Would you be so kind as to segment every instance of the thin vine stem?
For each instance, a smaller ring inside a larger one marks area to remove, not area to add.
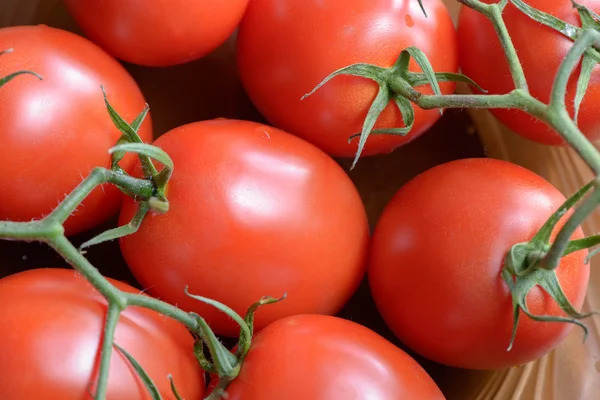
[[[523,69],[503,18],[502,13],[508,2],[507,0],[502,0],[501,2],[492,4],[486,4],[479,1],[467,0],[459,0],[459,2],[478,11],[486,16],[490,20],[493,25],[505,54],[508,63],[512,78],[516,88],[528,92],[528,86]]]
[[[216,398],[240,369],[239,361],[218,355],[224,350],[202,317],[182,310],[172,305],[143,294],[122,292],[107,280],[65,236],[63,224],[84,199],[97,187],[104,184],[114,184],[128,195],[151,205],[160,197],[156,210],[167,212],[168,206],[163,191],[170,177],[170,169],[158,174],[151,161],[152,151],[151,146],[141,145],[136,131],[145,116],[145,111],[133,125],[127,124],[106,101],[109,112],[116,125],[126,132],[129,143],[114,150],[136,148],[150,179],[140,179],[128,176],[119,168],[114,169],[96,168],[47,216],[40,220],[25,222],[0,221],[0,239],[13,240],[40,241],[49,244],[105,298],[108,305],[103,334],[96,394],[95,400],[105,400],[108,389],[109,371],[116,327],[121,313],[129,306],[144,307],[176,320],[183,324],[193,333],[205,341],[210,349],[214,364],[227,373],[220,382],[218,391],[209,394],[208,399]],[[526,77],[502,15],[508,0],[490,4],[475,0],[457,0],[462,4],[483,14],[491,21],[504,51],[515,87],[511,92],[505,94],[481,95],[477,94],[425,95],[419,93],[399,77],[397,81],[389,82],[390,88],[395,94],[405,97],[423,109],[444,108],[506,108],[522,110],[540,119],[558,132],[578,153],[596,174],[600,177],[600,154],[579,129],[568,113],[565,100],[568,82],[584,53],[592,46],[600,47],[600,33],[593,30],[585,30],[572,47],[560,67],[553,84],[550,103],[546,104],[534,98],[529,92]],[[558,234],[554,242],[540,264],[542,268],[551,269],[556,267],[566,248],[573,233],[595,209],[600,201],[600,178],[598,178],[594,192],[578,206]],[[165,153],[162,163],[168,167],[170,160]]]
[[[104,332],[101,351],[99,372],[97,384],[97,389],[95,397],[96,400],[105,399],[107,395],[110,367],[110,359],[111,361],[115,333],[119,318],[122,310],[116,302],[109,302],[106,319],[105,321]]]
[[[55,221],[62,224],[87,196],[97,187],[106,183],[111,183],[133,194],[141,199],[148,200],[153,194],[154,187],[151,181],[139,179],[117,172],[96,166],[92,171],[88,177],[81,182],[45,219]]]
[[[97,268],[90,263],[87,259],[63,234],[57,237],[49,238],[45,241],[73,267],[78,272],[82,275],[107,299],[109,303],[114,303],[121,309],[127,308],[127,302],[125,294],[109,282],[100,272]]]

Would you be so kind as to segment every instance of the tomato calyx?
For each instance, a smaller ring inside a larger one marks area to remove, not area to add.
[[[592,181],[583,187],[563,203],[552,215],[529,242],[519,243],[513,246],[506,255],[501,275],[508,287],[512,297],[513,316],[514,320],[511,338],[507,350],[511,350],[515,340],[521,311],[531,319],[542,322],[558,322],[575,324],[583,329],[585,342],[588,335],[588,328],[581,320],[596,314],[596,312],[584,313],[578,312],[569,300],[562,289],[555,270],[557,266],[547,261],[554,245],[549,242],[553,231],[560,219],[573,207],[593,188],[598,188],[598,182]],[[540,286],[558,305],[566,316],[544,315],[534,315],[528,309],[526,297],[534,286]],[[569,241],[563,248],[561,257],[600,244],[600,234],[582,239]],[[592,196],[598,193],[597,189]],[[596,198],[590,197],[594,202]]]
[[[139,157],[144,176],[141,181],[152,182],[152,195],[146,199],[142,199],[137,195],[139,191],[137,187],[125,187],[119,186],[120,191],[137,200],[138,209],[129,223],[106,231],[85,242],[80,246],[80,250],[108,241],[118,239],[137,232],[147,214],[151,211],[155,214],[165,214],[169,209],[169,204],[166,194],[168,183],[173,173],[174,163],[168,154],[158,147],[144,143],[138,135],[138,131],[149,111],[149,107],[147,105],[131,124],[127,123],[116,111],[109,102],[105,90],[101,87],[106,107],[113,123],[121,131],[121,136],[114,147],[108,150],[111,157],[111,171],[125,176],[129,176],[118,164],[127,153],[135,153]],[[156,168],[152,160],[159,162],[163,167],[159,172]]]
[[[388,68],[380,67],[372,64],[358,63],[336,70],[325,78],[308,93],[301,97],[301,101],[312,95],[334,77],[342,75],[350,75],[365,78],[375,81],[379,87],[378,92],[369,109],[363,124],[361,132],[351,135],[347,141],[351,142],[354,138],[359,137],[358,147],[350,169],[355,167],[362,153],[365,143],[371,133],[404,136],[411,132],[414,122],[414,109],[412,103],[423,95],[415,87],[429,84],[436,95],[442,96],[439,82],[463,82],[471,85],[484,92],[476,83],[465,75],[447,72],[435,72],[425,53],[416,47],[411,46],[402,51],[394,64]],[[392,100],[401,113],[405,126],[400,128],[373,129],[380,115]],[[423,72],[419,73],[409,71],[409,63],[412,56]],[[440,113],[444,112],[440,108]]]
[[[514,319],[513,330],[507,351],[511,350],[516,336],[521,311],[533,320],[543,322],[557,322],[572,323],[581,327],[584,332],[584,342],[588,334],[588,328],[580,320],[595,314],[593,313],[579,313],[570,302],[562,289],[555,271],[536,266],[548,252],[549,245],[540,248],[529,243],[519,243],[512,248],[502,271],[502,277],[508,286],[512,296]],[[531,289],[536,286],[541,286],[559,306],[566,316],[543,315],[536,315],[531,313],[528,308],[526,298]]]
[[[279,298],[265,296],[249,307],[244,317],[241,316],[231,308],[217,301],[202,296],[191,294],[186,286],[185,292],[189,297],[216,308],[234,320],[241,327],[238,342],[232,352],[222,344],[211,329],[206,321],[199,314],[191,313],[197,320],[200,328],[198,332],[192,332],[196,339],[194,347],[194,353],[202,369],[212,375],[218,382],[205,400],[214,400],[223,398],[224,392],[227,387],[239,374],[244,360],[251,346],[254,327],[254,317],[257,310],[262,306],[276,303],[286,299],[287,293]],[[210,357],[205,356],[207,349]]]

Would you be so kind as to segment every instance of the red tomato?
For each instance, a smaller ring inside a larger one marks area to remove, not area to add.
[[[3,400],[32,399],[57,400],[73,400],[92,399],[90,389],[95,390],[105,315],[107,308],[105,299],[82,277],[73,271],[64,269],[38,269],[19,273],[0,280],[0,320],[3,326],[0,343],[0,396]],[[129,308],[122,314],[116,330],[115,342],[133,356],[154,381],[164,399],[174,400],[167,375],[172,375],[179,394],[188,399],[200,399],[204,391],[204,377],[192,351],[193,339],[184,326],[151,310],[138,308]],[[127,359],[115,349],[112,356],[107,398],[113,400],[150,400],[151,396]],[[133,293],[139,291],[123,283],[111,280],[120,290]]]
[[[272,127],[252,122],[220,119],[184,125],[160,137],[154,144],[169,153],[175,164],[174,174],[168,186],[169,212],[163,215],[152,215],[145,219],[138,232],[121,240],[121,248],[127,262],[138,281],[157,297],[203,316],[217,333],[230,336],[237,335],[239,329],[231,319],[211,306],[206,306],[186,295],[183,290],[187,284],[190,292],[222,302],[241,314],[262,297],[288,295],[284,301],[261,308],[255,317],[258,329],[280,318],[299,313],[334,314],[340,310],[353,293],[364,275],[369,236],[366,214],[357,190],[345,172],[330,157],[303,140]],[[133,200],[125,200],[119,222],[124,225],[132,218],[135,208]]]
[[[227,40],[239,24],[249,0],[126,0],[65,0],[68,10],[87,36],[117,58],[132,63],[149,66],[169,66],[188,62],[199,58],[211,52]]]
[[[44,26],[0,28],[0,49],[14,48],[14,52],[0,57],[0,77],[22,69],[35,71],[43,77],[42,82],[32,76],[21,76],[0,88],[0,186],[11,193],[0,202],[0,220],[27,221],[50,213],[66,195],[80,183],[95,166],[109,167],[108,149],[116,144],[121,134],[111,121],[105,106],[100,86],[104,85],[112,105],[127,121],[132,121],[145,107],[144,97],[133,79],[118,62],[87,40],[69,32]],[[117,212],[122,198],[120,190],[110,185],[95,189],[66,222],[65,226],[68,234],[74,234],[95,226]],[[151,123],[149,117],[138,132],[144,141],[152,141]],[[121,164],[126,170],[131,168],[136,158],[128,155]]]
[[[509,3],[504,12],[504,20],[521,61],[529,87],[531,95],[545,103],[549,102],[552,85],[560,64],[574,43],[561,34],[531,19]],[[460,14],[458,28],[460,63],[463,72],[492,94],[503,94],[513,90],[514,86],[505,56],[492,24],[482,15],[466,7],[462,7]],[[563,139],[554,131],[545,124],[524,112],[515,110],[497,109],[492,112],[503,124],[520,135],[536,142],[548,145],[559,145],[564,143]],[[600,138],[600,115],[597,111],[596,105],[600,102],[600,68],[594,68],[587,92],[581,105],[578,121],[579,127],[586,136],[593,140]],[[558,0],[527,0],[526,3],[535,8],[549,13],[575,26],[582,26],[577,13],[570,1]],[[567,103],[572,114],[577,81],[579,74],[579,67],[572,76],[568,86]],[[600,13],[600,0],[582,0],[578,2]],[[488,0],[487,3],[496,2]]]
[[[444,396],[431,378],[418,363],[401,350],[374,332],[356,323],[335,317],[318,315],[301,315],[282,319],[268,326],[253,339],[252,346],[243,363],[240,374],[226,389],[229,400],[278,400],[282,399],[341,400],[393,399],[443,400]]]
[[[435,361],[452,366],[474,369],[498,369],[518,365],[539,358],[558,344],[572,328],[570,324],[538,323],[522,315],[512,351],[507,351],[513,326],[512,300],[508,288],[500,276],[505,254],[517,243],[529,241],[565,199],[559,191],[539,176],[523,168],[507,162],[489,159],[468,159],[442,164],[421,174],[400,189],[386,208],[374,232],[372,255],[368,273],[374,299],[385,321],[401,341],[420,354]],[[566,294],[577,309],[583,302],[589,276],[589,267],[583,264],[587,251],[581,251],[563,258],[556,272]],[[545,291],[536,286],[528,295],[527,302],[531,312],[538,315],[563,315],[561,310]],[[579,229],[573,238],[581,238],[583,234]]]
[[[262,114],[275,126],[306,139],[333,156],[353,157],[357,150],[357,138],[348,144],[348,137],[360,132],[368,110],[376,95],[378,86],[375,82],[364,78],[345,76],[337,77],[305,100],[300,99],[327,76],[338,69],[355,63],[367,63],[385,67],[393,65],[402,50],[415,45],[426,53],[436,71],[457,72],[458,61],[454,27],[444,4],[439,0],[428,1],[426,5],[429,17],[425,18],[417,2],[412,0],[364,0],[342,1],[252,0],[240,27],[237,44],[237,57],[242,81],[251,99]],[[411,133],[404,137],[384,135],[372,135],[368,140],[362,155],[387,153],[424,133],[440,117],[437,110],[426,111],[415,107],[415,124]],[[381,115],[375,128],[396,128],[405,126],[400,113],[392,101]],[[456,85],[448,83],[441,85],[443,93],[451,93]],[[418,87],[424,93],[431,93],[430,87]],[[420,71],[414,63],[410,70]]]

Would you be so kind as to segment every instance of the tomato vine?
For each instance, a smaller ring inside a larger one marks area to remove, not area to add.
[[[462,75],[434,71],[426,56],[418,48],[408,48],[400,54],[396,63],[388,69],[366,64],[355,64],[331,73],[308,96],[335,77],[346,74],[365,77],[378,82],[380,90],[365,119],[354,164],[358,161],[363,147],[370,134],[406,135],[410,130],[414,116],[413,104],[424,109],[467,108],[509,108],[522,110],[536,117],[556,130],[593,170],[597,178],[568,199],[530,242],[517,244],[508,252],[502,275],[513,296],[514,318],[513,341],[516,334],[520,312],[535,320],[573,323],[587,329],[579,320],[591,314],[579,314],[565,297],[554,271],[561,257],[572,252],[599,245],[600,235],[570,242],[573,231],[596,209],[600,201],[600,154],[577,127],[577,108],[585,92],[592,68],[599,60],[596,49],[600,49],[599,17],[580,4],[574,3],[582,19],[582,28],[575,27],[531,7],[520,0],[504,0],[491,4],[476,0],[457,0],[462,4],[484,14],[493,24],[506,55],[515,88],[504,95],[464,94],[441,95],[438,83],[442,81],[465,82],[477,87],[476,83]],[[241,327],[237,352],[233,354],[221,344],[200,315],[189,313],[162,301],[143,295],[122,292],[110,283],[65,236],[63,225],[67,218],[93,189],[103,184],[113,184],[138,202],[138,211],[129,225],[107,231],[85,243],[82,248],[134,233],[147,214],[168,212],[169,204],[165,190],[174,167],[169,155],[157,147],[142,143],[137,131],[148,111],[146,107],[132,123],[125,122],[112,107],[104,93],[108,113],[122,135],[116,146],[110,150],[112,157],[111,169],[97,167],[45,218],[28,222],[0,221],[0,239],[44,242],[53,248],[95,287],[108,301],[95,400],[104,400],[106,396],[115,329],[121,313],[129,306],[146,307],[181,322],[198,338],[194,350],[202,367],[206,370],[219,375],[219,387],[207,397],[215,400],[237,375],[251,343],[253,314],[259,306],[281,300],[265,297],[251,307],[244,319],[223,304],[185,292],[191,297],[216,307],[231,316]],[[510,2],[531,18],[555,29],[575,42],[557,71],[548,105],[530,95],[522,66],[503,19],[503,10]],[[525,296],[534,285],[542,286],[561,307],[568,317],[559,317],[532,315],[525,304]],[[404,117],[405,127],[384,131],[372,131],[375,121],[390,101],[394,101]],[[579,79],[575,118],[570,117],[565,100],[568,81],[581,61],[585,64]],[[127,152],[136,153],[141,161],[144,178],[131,177],[119,166],[119,162]],[[553,242],[549,243],[552,230],[560,218],[574,207],[574,211]],[[18,71],[0,79],[0,87],[22,74],[38,75],[30,71]],[[424,95],[413,88],[428,82],[434,91],[434,95]],[[411,56],[422,69],[422,73],[409,72],[408,66]],[[146,375],[145,381],[154,398],[161,398]],[[143,379],[144,374],[140,366],[130,360]],[[155,167],[154,161],[163,165],[160,170]],[[204,354],[205,348],[209,349],[209,359]]]

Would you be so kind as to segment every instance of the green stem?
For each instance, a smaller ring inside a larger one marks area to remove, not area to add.
[[[166,316],[174,319],[186,325],[192,332],[199,332],[199,325],[196,318],[183,310],[154,298],[140,294],[124,293],[111,284],[77,249],[65,236],[60,236],[50,241],[50,245],[68,262],[94,286],[109,302],[114,303],[123,310],[128,306],[139,306],[154,310]]]
[[[600,155],[595,147],[585,136],[570,117],[569,113],[564,109],[560,110],[553,110],[547,113],[547,116],[544,120],[558,132],[565,140],[581,157],[588,165],[592,169],[596,176],[600,175]]]
[[[111,356],[113,347],[115,330],[122,310],[116,303],[109,302],[109,304],[104,329],[104,333],[102,346],[98,382],[96,391],[95,400],[105,400],[107,395]]]
[[[151,297],[138,294],[124,293],[126,300],[127,306],[137,306],[147,308],[178,321],[186,326],[191,331],[195,333],[200,332],[200,327],[196,318],[192,315],[172,305]]]
[[[487,15],[489,14],[490,4],[487,4],[477,0],[458,0],[458,2],[480,13]]]
[[[151,181],[131,177],[120,173],[103,168],[98,167],[93,169],[89,176],[76,187],[45,219],[63,223],[80,204],[97,186],[107,183],[112,183],[128,192],[130,195],[147,200],[153,195],[153,186]]]
[[[224,378],[220,378],[218,385],[213,389],[213,391],[203,400],[222,400],[226,398],[222,395],[224,394],[227,387],[231,381],[231,380]]]
[[[511,109],[518,109],[523,110],[538,116],[545,116],[546,113],[544,104],[533,98],[524,91],[520,89],[516,89],[506,94],[498,95],[466,94],[438,95],[423,95],[419,96],[413,100],[415,104],[424,109],[447,108],[472,108],[477,109],[481,108],[490,109],[496,108]],[[404,97],[404,93],[395,85],[391,85],[392,89]]]
[[[108,300],[110,304],[114,304],[121,309],[125,309],[127,305],[127,296],[110,283],[87,259],[64,235],[56,237],[47,240],[50,246],[54,248],[75,270],[81,274]]]
[[[506,1],[501,4],[490,4],[486,14],[493,24],[506,56],[512,78],[516,88],[529,93],[528,86],[522,66],[515,48],[509,34],[505,23],[502,16],[503,10],[507,2]]]
[[[51,237],[57,237],[64,234],[64,229],[61,223],[54,223],[43,220],[41,221],[22,222],[4,221],[0,221],[0,239],[5,240],[41,241],[46,241],[46,238]]]
[[[570,78],[585,52],[595,43],[600,45],[600,33],[593,30],[586,30],[570,49],[560,66],[553,84],[548,112],[545,119],[574,149],[586,162],[595,173],[596,175],[600,175],[600,155],[595,147],[583,134],[572,119],[567,110],[566,105],[566,100],[567,86]]]
[[[567,221],[558,234],[548,253],[542,260],[540,263],[540,267],[547,269],[555,269],[559,264],[560,259],[567,248],[572,236],[575,231],[595,209],[600,201],[600,179],[597,179],[593,193],[578,207]]]

